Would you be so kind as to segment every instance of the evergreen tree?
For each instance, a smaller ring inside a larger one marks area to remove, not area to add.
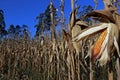
[[[30,37],[29,34],[28,26],[26,25],[21,25],[23,26],[17,25],[15,26],[11,24],[8,30],[9,39],[10,38],[14,38],[13,39],[22,37],[27,36],[25,37]]]
[[[8,37],[10,38],[14,38],[15,30],[15,28],[13,24],[11,24],[8,29]]]
[[[1,24],[2,28],[5,28],[5,23],[4,18],[4,14],[3,10],[0,10],[0,26]]]
[[[0,10],[0,40],[3,36],[7,35],[7,31],[5,29],[5,23],[4,18],[4,14],[3,10]]]

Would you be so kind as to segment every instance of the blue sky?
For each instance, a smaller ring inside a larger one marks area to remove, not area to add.
[[[41,13],[44,12],[44,11],[49,3],[50,3],[50,0],[0,0],[0,10],[1,8],[4,12],[5,21],[6,25],[6,29],[8,28],[10,24],[14,24],[16,27],[16,25],[20,25],[22,26],[24,24],[29,26],[29,31],[31,32],[32,36],[34,35],[36,30],[35,31],[34,25],[38,22],[35,20],[36,16],[37,16]],[[65,17],[67,20],[67,21],[69,20],[69,16],[71,9],[71,0],[65,0]],[[79,1],[78,4],[82,6],[87,5],[92,5],[94,7],[95,5],[93,1],[95,0],[77,0]],[[54,5],[58,8],[59,11],[60,0],[53,0],[54,1]],[[97,0],[99,1],[100,1],[100,2],[97,9],[102,9],[103,7],[103,3],[101,2],[103,0]]]

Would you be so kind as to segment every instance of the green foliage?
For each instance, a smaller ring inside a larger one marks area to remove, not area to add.
[[[8,34],[9,38],[14,38],[12,39],[16,38],[25,37],[30,37],[29,34],[28,26],[26,25],[21,25],[23,26],[17,25],[16,27],[12,24],[11,24],[8,30]]]
[[[2,26],[5,27],[4,16],[3,12],[4,14],[3,10],[0,10],[0,25],[4,25]]]
[[[40,15],[35,18],[39,21],[38,22],[35,26],[36,30],[36,36],[43,33],[46,29],[46,31],[50,30],[51,23],[51,19],[50,12],[51,14],[50,9],[50,4],[49,4],[44,12],[45,13],[40,13]],[[53,12],[54,20],[58,19],[57,18],[56,8],[53,6]]]
[[[8,33],[7,32],[5,29],[5,25],[4,16],[3,12],[4,14],[3,10],[0,10],[0,39],[4,37],[2,36],[4,36]]]
[[[14,34],[15,33],[15,29],[14,25],[11,24],[8,30],[9,35],[10,33]]]

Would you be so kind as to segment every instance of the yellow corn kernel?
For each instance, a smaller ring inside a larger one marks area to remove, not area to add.
[[[92,50],[92,58],[94,61],[99,54],[102,46],[102,44],[104,41],[107,34],[107,29],[105,29],[105,31],[104,29],[95,43]]]

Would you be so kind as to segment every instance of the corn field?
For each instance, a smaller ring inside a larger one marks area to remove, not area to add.
[[[84,16],[92,17],[98,20],[97,25],[94,23],[90,23],[95,25],[88,25],[85,21],[78,19],[76,19],[76,13],[79,7],[74,8],[74,0],[71,0],[72,6],[72,11],[70,15],[69,25],[68,32],[64,29],[62,29],[62,33],[55,31],[54,15],[53,4],[51,1],[50,6],[50,11],[51,27],[50,25],[51,37],[48,33],[48,35],[43,34],[36,37],[32,39],[28,38],[27,36],[19,37],[14,36],[14,37],[8,35],[8,37],[4,38],[0,41],[0,80],[119,80],[120,78],[120,53],[119,49],[120,33],[120,26],[119,24],[120,16],[113,4],[112,1],[110,2],[106,2],[111,0],[103,0],[103,2],[105,6],[104,10],[97,10],[87,14],[87,15]],[[64,19],[64,11],[61,11],[62,14]],[[63,22],[61,28],[64,24],[64,20],[63,19]],[[64,4],[64,0],[60,0],[63,2]],[[62,3],[62,9],[64,5]],[[96,1],[98,0],[93,0]]]
[[[1,42],[0,47],[0,80],[71,80],[73,75],[72,72],[73,72],[72,70],[76,71],[74,72],[75,80],[89,80],[90,67],[89,62],[89,58],[85,60],[80,57],[82,56],[75,56],[75,53],[69,53],[69,51],[65,48],[64,44],[64,40],[61,40],[63,39],[59,37],[57,40],[57,42],[55,50],[53,52],[52,46],[50,40],[51,39],[46,36],[43,44],[41,46],[40,41],[41,40],[37,39],[31,40],[22,38],[17,40],[13,39],[6,39]],[[107,80],[107,68],[106,66],[102,67],[97,67],[93,65],[94,67],[93,72],[94,80]],[[88,51],[88,46],[85,45],[89,44],[89,40],[88,39],[86,43],[84,43],[84,47],[82,51],[82,52],[87,53]],[[114,70],[114,80],[116,80],[116,72],[115,67],[113,64],[112,66]],[[72,63],[72,65],[70,64],[72,60],[71,61],[73,55],[74,57],[74,66]],[[113,61],[114,63],[114,58]],[[75,69],[72,69],[73,68]]]

